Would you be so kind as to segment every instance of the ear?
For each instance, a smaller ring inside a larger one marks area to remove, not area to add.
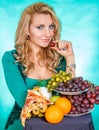
[[[30,36],[28,35],[26,35],[26,40],[29,40],[30,38]]]
[[[26,39],[29,39],[30,37],[30,33],[28,31],[26,34]]]

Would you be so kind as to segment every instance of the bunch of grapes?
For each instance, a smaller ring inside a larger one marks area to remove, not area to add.
[[[94,104],[99,104],[99,86],[96,86],[96,88],[93,84],[92,86],[95,88],[91,88],[87,90],[89,91],[83,93],[79,95],[66,95],[66,99],[67,98],[71,101],[72,105],[72,110],[71,108],[70,114],[80,114],[90,112],[88,111],[94,108]]]
[[[90,100],[93,99],[91,100],[95,99],[95,104],[99,104],[99,86],[96,86],[92,84],[92,85],[86,93],[87,94],[87,98]]]
[[[66,98],[67,98],[71,101],[72,105],[72,110],[71,108],[70,114],[79,114],[88,112],[89,110],[94,108],[95,99],[91,99],[89,100],[86,95],[87,94],[83,93],[79,95],[73,95],[71,96],[67,95]]]
[[[82,76],[77,77],[73,78],[72,78],[70,73],[67,73],[63,71],[61,71],[58,73],[53,75],[51,80],[49,80],[47,86],[49,92],[50,90],[50,92],[54,90],[58,91],[60,94],[60,96],[63,96],[67,98],[71,101],[72,105],[72,108],[69,114],[81,114],[86,113],[93,109],[94,108],[94,104],[99,104],[99,86],[94,86],[96,85],[92,83],[87,80],[84,80]]]
[[[56,88],[55,89],[55,90],[65,92],[76,92],[83,91],[89,88],[90,88],[91,84],[86,80],[83,80],[83,77],[79,76],[81,77],[76,77],[71,79],[66,82],[60,82]]]
[[[59,83],[64,82],[66,82],[70,80],[71,78],[71,74],[69,73],[65,73],[67,72],[60,70],[62,71],[60,71],[52,76],[51,80],[48,81],[47,87],[49,92],[51,92],[57,87]]]
[[[56,88],[54,89],[62,94],[60,95],[62,96],[65,96],[70,100],[72,104],[72,108],[70,114],[80,114],[90,112],[88,111],[94,108],[94,104],[99,104],[99,86],[94,86],[96,85],[92,83],[87,80],[84,80],[83,77],[80,76],[80,77],[71,78],[71,79],[65,82],[60,82]],[[64,93],[64,95],[63,94],[63,92],[65,92],[67,93]],[[65,94],[67,94],[68,92],[68,95]],[[72,92],[74,93],[71,93]]]

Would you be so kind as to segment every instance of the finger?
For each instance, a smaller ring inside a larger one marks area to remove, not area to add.
[[[72,43],[69,41],[67,41],[66,44],[66,49],[68,53],[68,55],[71,55],[73,52]]]
[[[62,49],[61,51],[58,47],[51,47],[51,49],[52,49],[59,53],[60,55],[62,53]]]
[[[53,43],[56,45],[52,47],[56,47],[55,50],[57,49],[58,51],[58,49],[61,50],[62,48],[61,43],[62,42],[58,40],[54,40]]]
[[[66,41],[66,46],[68,47],[72,47],[72,43],[70,41]]]
[[[66,50],[66,42],[64,41],[61,42],[62,50]]]
[[[66,42],[64,41],[55,41],[54,44],[56,42],[57,43],[56,46],[58,49],[62,51],[62,50],[66,50]]]
[[[62,50],[62,42],[60,41],[59,40],[58,45],[59,50]]]
[[[64,48],[68,50],[71,48],[72,48],[71,43],[70,41],[64,41],[63,49]]]
[[[60,41],[56,40],[58,41],[54,41],[54,43],[58,43],[56,44],[59,50],[62,50],[64,47],[64,41]]]

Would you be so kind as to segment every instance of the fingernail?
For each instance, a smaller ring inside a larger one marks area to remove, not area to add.
[[[67,48],[63,48],[61,49],[65,51],[66,49]]]

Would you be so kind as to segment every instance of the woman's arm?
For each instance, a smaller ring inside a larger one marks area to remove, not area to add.
[[[76,66],[75,61],[74,54],[72,54],[66,58],[66,72],[69,73],[69,71],[72,75],[72,77],[75,77],[75,70]]]
[[[12,54],[10,50],[9,52],[5,52],[2,58],[2,62],[3,66],[5,79],[8,87],[13,97],[20,107],[22,108],[24,105],[27,94],[27,90],[24,80],[18,67],[19,66],[15,64],[15,59]]]

